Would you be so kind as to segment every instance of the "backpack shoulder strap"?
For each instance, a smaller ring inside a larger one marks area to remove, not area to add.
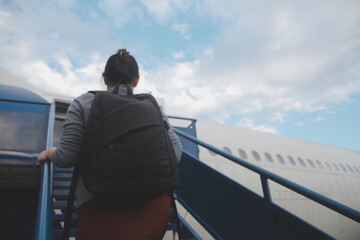
[[[153,95],[149,94],[150,93],[146,93],[142,95],[146,96],[160,111],[160,107]]]

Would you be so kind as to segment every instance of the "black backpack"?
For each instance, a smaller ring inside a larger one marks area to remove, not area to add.
[[[83,146],[80,159],[80,174],[87,189],[97,197],[125,202],[143,201],[157,197],[167,193],[172,193],[178,185],[178,173],[176,156],[168,134],[169,125],[163,119],[160,108],[153,96],[149,94],[140,94],[124,96],[111,93],[107,91],[97,91],[93,102],[86,126]]]
[[[174,150],[168,134],[169,126],[163,119],[160,108],[153,96],[149,94],[124,95],[117,95],[118,85],[114,90],[114,94],[107,91],[91,91],[95,96],[86,125],[84,142],[81,151],[81,155],[78,163],[75,167],[71,183],[62,238],[64,240],[69,238],[70,229],[74,199],[79,172],[87,189],[98,198],[117,203],[138,203],[169,193],[172,197],[172,207],[180,240],[180,225],[173,193],[179,184],[177,162]]]

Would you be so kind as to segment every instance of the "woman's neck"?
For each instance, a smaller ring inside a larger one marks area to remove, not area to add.
[[[108,90],[116,86],[117,85],[107,85],[107,90]],[[125,87],[126,89],[127,85],[123,84],[119,84],[119,87]],[[132,88],[131,85],[130,87]]]

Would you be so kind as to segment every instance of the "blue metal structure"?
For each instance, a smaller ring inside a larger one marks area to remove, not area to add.
[[[0,100],[19,102],[27,103],[44,104],[48,105],[49,103],[38,95],[24,88],[15,87],[2,84],[0,84]]]
[[[15,239],[13,240],[33,238],[35,233],[36,219],[41,171],[41,167],[36,165],[37,153],[46,147],[47,132],[50,104],[45,100],[33,92],[23,88],[4,85],[0,84],[0,180],[0,233],[1,239]]]
[[[178,200],[211,235],[216,239],[316,239],[334,239],[334,238],[278,206],[272,202],[268,184],[269,179],[306,197],[343,215],[355,221],[360,223],[360,212],[350,208],[319,194],[263,169],[218,149],[187,134],[178,130],[175,130],[177,134],[218,154],[254,172],[258,173],[261,180],[263,191],[263,196],[260,196],[225,176],[203,163],[196,157],[185,149],[180,166],[180,186],[177,192],[177,196]]]
[[[190,122],[190,124],[186,127],[173,126],[175,127],[173,128],[180,130],[185,133],[196,138],[197,137],[196,130],[196,119],[179,117],[175,116],[169,116],[167,117],[171,119],[182,120],[186,122]],[[184,149],[193,154],[193,156],[199,157],[199,150],[197,144],[180,135],[179,136],[180,140]]]

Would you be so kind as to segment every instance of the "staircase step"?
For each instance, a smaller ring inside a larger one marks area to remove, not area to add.
[[[64,172],[58,172],[53,174],[55,180],[71,180],[72,178],[73,173],[72,175],[72,173]]]
[[[53,204],[55,210],[56,209],[66,210],[67,206],[67,201],[61,200],[57,201],[56,200]],[[76,202],[75,200],[74,206],[76,206]]]
[[[71,182],[69,181],[54,181],[53,184],[54,189],[66,189],[70,188]]]
[[[73,172],[74,168],[75,167],[67,168],[63,168],[54,166],[53,170],[55,171],[53,172]]]
[[[54,189],[53,191],[53,195],[55,199],[60,200],[66,200],[68,199],[69,191],[68,189]]]

